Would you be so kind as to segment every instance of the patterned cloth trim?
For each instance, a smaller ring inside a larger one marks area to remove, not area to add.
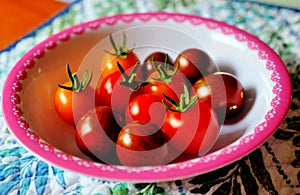
[[[281,5],[277,5],[263,2],[253,1],[248,1],[248,3],[251,3],[260,5],[271,8],[278,9],[288,9],[296,12],[300,12],[300,9],[291,7],[289,7]],[[246,1],[244,0],[234,0],[234,1],[243,3],[244,2]]]

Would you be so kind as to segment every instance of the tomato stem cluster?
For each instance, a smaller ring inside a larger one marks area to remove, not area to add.
[[[180,100],[178,101],[176,101],[163,93],[163,96],[167,102],[168,102],[173,106],[168,106],[164,100],[162,101],[165,107],[169,110],[175,112],[185,112],[190,109],[190,108],[194,106],[194,105],[198,100],[198,99],[197,95],[194,95],[194,96],[190,98],[189,90],[188,89],[186,85],[183,85],[184,91],[185,92],[180,95]]]
[[[166,55],[165,59],[165,63],[161,63],[157,65],[154,58],[153,57],[152,64],[157,71],[158,75],[158,77],[156,78],[152,78],[153,80],[162,81],[166,82],[168,84],[172,82],[172,78],[174,77],[177,72],[179,67],[179,63],[178,62],[178,66],[173,70],[170,69],[171,65],[169,65],[168,55]],[[172,67],[173,69],[173,66]]]
[[[120,81],[119,84],[128,87],[130,90],[135,91],[139,91],[140,87],[143,86],[148,85],[146,84],[151,84],[151,82],[140,82],[136,80],[136,76],[137,76],[136,72],[140,64],[139,60],[134,66],[130,74],[127,74],[119,62],[117,62],[117,65],[120,71],[123,78],[123,81]]]
[[[113,48],[115,53],[110,52],[108,51],[104,51],[114,56],[116,56],[120,57],[124,59],[128,57],[127,56],[133,51],[133,48],[129,49],[127,49],[127,41],[126,36],[124,32],[122,32],[123,38],[123,42],[121,47],[121,45],[117,45],[114,40],[111,34],[109,34],[109,39],[111,44]]]
[[[92,79],[93,72],[91,71],[90,70],[90,74],[88,77],[88,72],[89,71],[85,70],[83,76],[81,80],[79,80],[77,73],[72,73],[71,68],[70,70],[69,64],[66,64],[66,71],[68,76],[71,83],[71,86],[67,86],[60,84],[58,84],[59,87],[68,90],[78,92],[80,92],[86,89],[89,85]]]

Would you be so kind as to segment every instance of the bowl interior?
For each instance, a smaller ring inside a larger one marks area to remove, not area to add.
[[[27,78],[22,81],[23,89],[20,93],[25,120],[28,122],[31,130],[52,146],[74,156],[86,159],[89,159],[80,152],[75,142],[74,132],[74,128],[62,121],[55,111],[53,97],[57,88],[57,84],[66,81],[65,64],[69,63],[72,70],[80,72],[82,70],[91,69],[95,72],[101,72],[101,56],[103,56],[106,50],[110,50],[111,48],[108,38],[108,33],[114,33],[115,41],[120,42],[122,38],[121,32],[125,32],[127,39],[127,45],[134,46],[135,50],[141,61],[151,52],[158,51],[168,52],[173,60],[183,50],[189,48],[197,48],[202,49],[207,52],[218,66],[220,70],[232,73],[237,76],[245,88],[246,92],[246,98],[244,108],[240,114],[223,125],[218,139],[212,150],[213,152],[229,145],[252,132],[255,126],[261,122],[264,118],[266,111],[270,109],[270,101],[273,95],[271,90],[273,85],[269,78],[271,73],[265,69],[263,61],[258,58],[257,54],[253,51],[248,49],[246,43],[238,42],[235,38],[222,34],[217,31],[212,31],[202,26],[197,27],[187,24],[171,23],[167,25],[154,22],[149,24],[139,25],[133,22],[125,25],[104,26],[95,31],[87,31],[79,36],[73,36],[66,42],[58,44],[53,50],[48,50],[43,57],[37,60],[34,67],[28,71]],[[98,76],[94,76],[93,83],[99,78]],[[183,29],[181,25],[185,25]]]

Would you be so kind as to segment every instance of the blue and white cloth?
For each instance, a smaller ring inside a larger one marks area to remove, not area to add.
[[[78,0],[71,2],[69,7],[47,22],[9,47],[0,52],[0,86],[1,90],[9,71],[27,50],[51,35],[69,26],[100,17],[120,13],[158,11],[179,12],[199,15],[232,24],[257,36],[275,50],[284,61],[290,73],[293,87],[293,97],[290,109],[285,119],[274,135],[259,148],[244,158],[218,170],[205,174],[181,180],[153,183],[134,183],[102,180],[81,175],[57,168],[36,157],[15,140],[7,127],[2,114],[0,116],[0,194],[31,194],[73,194],[87,194],[95,195],[118,194],[122,195],[131,194],[169,194],[173,195],[200,194],[300,194],[300,64],[300,11],[291,9],[241,1],[220,0],[216,1],[196,0],[155,0],[151,1],[143,0],[136,1],[126,0],[121,1],[115,0]]]

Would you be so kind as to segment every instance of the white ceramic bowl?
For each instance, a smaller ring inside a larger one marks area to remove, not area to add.
[[[276,53],[256,37],[233,26],[217,21],[197,16],[171,13],[136,13],[106,17],[74,26],[50,37],[34,47],[23,56],[10,72],[3,89],[2,107],[4,115],[10,130],[23,145],[39,157],[59,167],[87,175],[105,179],[135,181],[158,181],[184,178],[208,172],[224,166],[243,157],[258,147],[270,137],[282,121],[289,107],[291,96],[291,86],[288,73],[283,63]],[[181,51],[187,48],[197,47],[206,51],[218,66],[220,70],[232,73],[237,76],[245,89],[246,98],[244,107],[239,116],[229,124],[223,125],[218,140],[210,152],[204,156],[167,165],[148,167],[128,167],[107,165],[91,161],[80,152],[75,142],[73,128],[61,120],[56,113],[53,104],[53,97],[58,83],[65,79],[65,64],[69,63],[73,67],[83,67],[87,64],[99,64],[99,48],[107,46],[107,37],[109,33],[119,33],[125,31],[129,46],[135,44],[136,52],[142,61],[149,52],[159,49],[166,50],[173,58]]]

